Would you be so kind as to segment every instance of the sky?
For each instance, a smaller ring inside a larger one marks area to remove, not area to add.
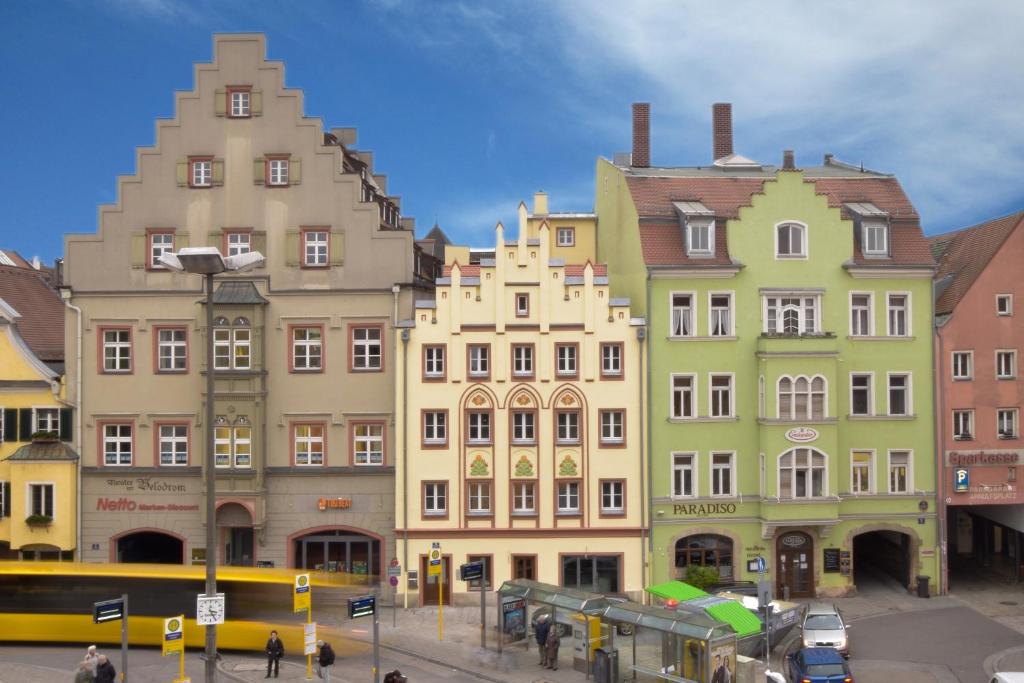
[[[389,193],[401,196],[403,215],[416,217],[419,236],[436,222],[458,243],[489,246],[497,220],[514,226],[516,206],[541,189],[549,193],[551,211],[592,211],[596,159],[631,149],[631,102],[651,102],[651,165],[687,167],[711,162],[711,103],[733,102],[735,151],[765,164],[781,164],[783,149],[794,149],[798,165],[820,165],[823,154],[897,175],[921,215],[926,234],[944,232],[1024,209],[1024,4],[1018,0],[957,2],[938,0],[778,0],[684,1],[518,0],[501,2],[374,0],[264,2],[260,0],[0,0],[0,129],[5,130],[5,162],[0,164],[0,246],[49,261],[62,255],[64,232],[95,232],[98,205],[116,201],[116,177],[135,172],[135,148],[154,144],[155,119],[173,116],[174,91],[192,89],[193,63],[211,61],[213,33],[264,31],[270,58],[286,63],[286,85],[304,89],[306,115],[320,117],[326,127],[358,127],[358,148],[375,152],[375,172],[387,174]]]

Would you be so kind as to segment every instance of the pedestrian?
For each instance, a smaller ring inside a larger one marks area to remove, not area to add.
[[[270,678],[272,667],[275,678],[279,676],[279,661],[284,655],[284,649],[283,642],[278,638],[278,634],[276,630],[272,630],[266,645],[266,653],[268,657],[266,678]]]
[[[88,661],[83,660],[79,664],[75,674],[74,683],[94,683],[95,679],[95,675]]]
[[[543,667],[547,666],[546,651],[545,647],[548,633],[551,627],[547,614],[541,614],[537,620],[535,628],[535,636],[539,651],[540,660],[539,665]]]
[[[559,630],[556,623],[549,629],[545,644],[545,648],[547,667],[553,670],[557,670],[558,666],[558,651],[560,644]]]
[[[87,648],[87,652],[84,659],[88,664],[90,669],[94,676],[95,676],[98,663],[97,645],[91,645]]]
[[[398,668],[392,671],[387,673],[384,678],[383,683],[407,683],[407,677],[402,674]]]
[[[322,640],[318,640],[317,645],[320,649],[318,656],[318,674],[320,678],[326,681],[330,681],[330,667],[335,663],[335,654],[330,644]]]
[[[98,661],[95,679],[96,683],[115,683],[117,673],[115,668],[109,661],[106,655],[100,654],[98,657]]]

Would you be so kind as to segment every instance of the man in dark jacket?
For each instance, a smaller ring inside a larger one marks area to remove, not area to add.
[[[271,669],[273,668],[274,677],[278,677],[279,673],[279,661],[284,655],[284,650],[283,643],[278,637],[277,630],[272,630],[266,646],[266,653],[268,658],[266,678],[271,677]]]
[[[547,614],[541,614],[537,620],[535,628],[535,636],[539,651],[540,657],[539,666],[545,666],[547,664],[545,647],[548,633],[551,626],[549,618]]]
[[[98,658],[98,662],[96,672],[96,683],[115,683],[116,677],[116,672],[115,667],[111,664],[106,656],[101,654]]]
[[[335,654],[330,644],[322,640],[318,640],[317,644],[320,649],[318,656],[318,665],[320,678],[326,681],[330,682],[330,667],[335,663]]]

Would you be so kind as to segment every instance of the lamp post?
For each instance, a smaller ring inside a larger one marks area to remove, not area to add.
[[[256,251],[224,258],[216,247],[182,248],[178,253],[166,252],[159,257],[158,262],[172,270],[202,275],[205,281],[206,303],[206,355],[207,361],[206,384],[206,469],[205,473],[206,495],[206,595],[211,596],[216,593],[217,538],[215,525],[216,505],[215,439],[214,423],[215,415],[214,395],[215,391],[213,325],[214,275],[225,272],[243,272],[263,265],[264,257]],[[216,625],[207,625],[205,637],[205,683],[213,683],[216,678]]]

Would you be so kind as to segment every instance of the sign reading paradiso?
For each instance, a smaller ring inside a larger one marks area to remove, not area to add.
[[[735,514],[736,510],[736,503],[691,503],[689,504],[677,504],[673,505],[673,515],[680,515],[705,516],[723,514]]]

